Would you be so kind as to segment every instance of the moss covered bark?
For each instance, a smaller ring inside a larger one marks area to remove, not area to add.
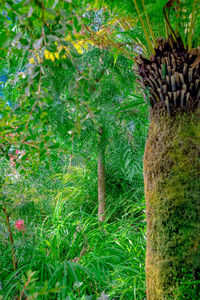
[[[200,299],[200,188],[200,110],[191,115],[177,114],[175,118],[170,118],[164,113],[152,114],[148,137],[145,150],[144,161],[144,172],[145,188],[147,223],[147,246],[146,263],[147,285],[147,299],[151,300],[172,299]]]

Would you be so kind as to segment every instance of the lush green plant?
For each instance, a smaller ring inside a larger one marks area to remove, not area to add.
[[[145,294],[144,267],[145,244],[144,233],[145,229],[144,216],[144,204],[134,204],[130,205],[129,200],[130,194],[121,194],[120,198],[115,200],[115,210],[124,210],[123,214],[113,217],[115,213],[112,206],[108,207],[108,214],[107,221],[100,228],[97,220],[96,197],[92,192],[91,187],[86,185],[92,169],[87,171],[74,168],[69,174],[63,174],[63,181],[68,184],[67,193],[62,189],[61,175],[52,176],[48,179],[52,182],[55,189],[51,191],[55,197],[53,203],[48,197],[45,186],[49,181],[45,182],[42,190],[32,178],[32,184],[35,188],[33,194],[36,202],[25,205],[21,202],[10,219],[15,245],[15,252],[18,265],[18,269],[13,273],[10,258],[10,248],[6,234],[6,226],[2,227],[1,241],[1,279],[3,299],[9,299],[17,295],[24,294],[30,299],[63,299],[67,296],[71,299],[95,299],[101,295],[103,291],[113,299],[121,299],[135,297],[132,299],[143,299]],[[26,233],[17,232],[13,225],[18,218],[24,218]],[[91,212],[91,206],[84,205],[90,196],[94,208]],[[43,196],[38,203],[37,199],[44,188]],[[96,183],[89,182],[95,187]],[[31,192],[28,190],[29,197]]]
[[[141,92],[135,83],[134,66],[138,53],[148,57],[155,52],[159,36],[169,37],[169,33],[174,34],[170,26],[181,35],[185,47],[190,49],[199,45],[199,32],[200,24],[197,15],[199,2],[195,0],[181,1],[150,0],[114,1],[99,0],[83,1],[23,0],[19,1],[3,0],[0,4],[0,24],[2,28],[0,34],[0,48],[1,54],[0,69],[9,75],[0,104],[1,138],[0,144],[1,166],[1,200],[0,265],[1,285],[0,289],[3,299],[90,299],[106,299],[107,295],[112,299],[145,299],[144,257],[145,251],[145,230],[142,158],[148,122],[147,117],[147,107],[140,96]],[[103,125],[105,134],[105,153],[107,204],[107,214],[105,223],[100,226],[97,221],[97,179],[98,131]],[[180,297],[189,284],[196,284],[187,277],[178,290]],[[11,163],[10,156],[20,150],[23,154],[21,158],[15,157],[15,168]],[[16,222],[19,218],[24,220],[25,230],[17,231]],[[163,8],[168,17],[163,17]],[[148,92],[145,99],[149,103]]]

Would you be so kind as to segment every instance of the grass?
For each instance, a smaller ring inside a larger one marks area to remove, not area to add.
[[[44,214],[44,208],[42,209],[43,215],[38,218],[41,206],[35,207],[36,215],[24,215],[26,230],[24,235],[14,229],[13,224],[15,216],[11,220],[13,230],[18,267],[17,271],[13,272],[10,254],[10,248],[5,227],[0,236],[0,265],[1,291],[2,299],[121,299],[145,299],[145,278],[144,267],[145,245],[145,227],[143,206],[133,202],[128,218],[126,211],[112,222],[108,221],[112,216],[112,210],[104,224],[99,224],[96,217],[97,209],[90,213],[81,209],[73,209],[73,203],[60,197],[55,205],[51,205],[51,214]],[[116,206],[120,206],[120,202]]]

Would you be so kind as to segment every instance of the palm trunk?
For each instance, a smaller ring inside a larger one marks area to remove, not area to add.
[[[98,217],[99,221],[104,221],[105,219],[105,200],[106,196],[105,191],[105,176],[104,157],[104,149],[103,132],[103,128],[101,128],[100,133],[99,151],[98,158]]]
[[[147,289],[147,300],[176,299],[200,299],[200,283],[191,283],[200,279],[200,167],[200,112],[199,110],[192,114],[177,114],[175,118],[171,118],[164,113],[162,114],[154,112],[151,117],[151,123],[145,150],[144,159],[144,173],[145,189],[147,224],[147,242],[146,265]]]
[[[138,71],[148,102],[152,109],[152,115],[150,128],[144,156],[144,174],[147,220],[147,246],[146,261],[147,295],[148,300],[200,299],[200,251],[199,247],[200,241],[200,114],[199,104],[200,100],[200,66],[199,62],[200,52],[198,48],[188,51],[179,35],[166,39],[158,39],[156,43],[155,54],[148,59],[141,56],[138,59]]]

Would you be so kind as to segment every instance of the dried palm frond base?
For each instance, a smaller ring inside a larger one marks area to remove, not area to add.
[[[155,109],[161,106],[165,108],[170,116],[173,116],[178,110],[187,111],[194,111],[197,107],[200,100],[200,48],[193,49],[189,52],[185,49],[182,41],[180,37],[176,38],[176,42],[171,36],[167,41],[161,38],[157,40],[157,45],[155,49],[155,55],[148,59],[145,58],[140,55],[138,58],[138,71],[140,78],[140,82],[147,93],[151,107]]]

